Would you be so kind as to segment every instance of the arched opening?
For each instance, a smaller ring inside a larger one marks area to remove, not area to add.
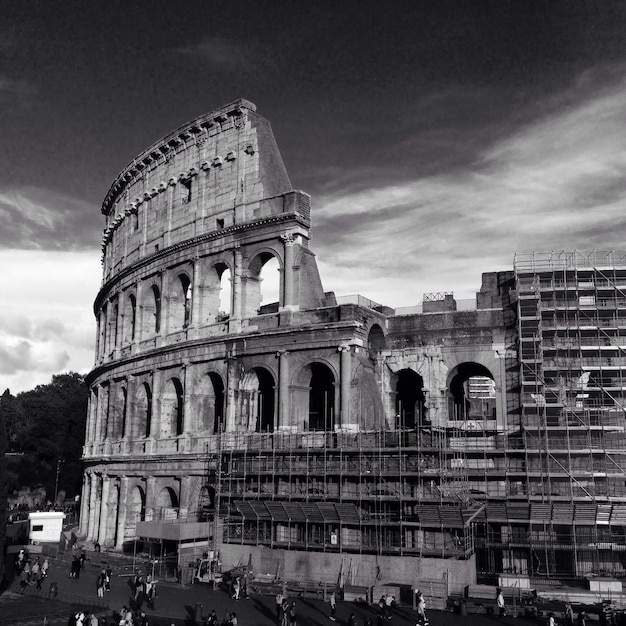
[[[452,374],[448,389],[448,412],[450,420],[464,421],[468,420],[477,421],[492,419],[496,419],[496,399],[495,382],[491,373],[487,368],[480,364],[472,362],[460,364]]]
[[[122,406],[121,427],[121,431],[120,433],[122,439],[126,436],[127,421],[128,403],[128,393],[126,387],[122,387]]]
[[[200,378],[194,392],[198,409],[198,427],[201,432],[211,432],[215,434],[222,432],[224,420],[224,384],[220,375],[214,372],[209,372]]]
[[[179,506],[178,497],[175,490],[170,487],[165,487],[159,493],[155,501],[156,517],[163,520],[170,519],[176,519],[178,516],[178,510]]]
[[[152,420],[152,393],[148,383],[144,383],[137,388],[135,403],[133,424],[131,428],[132,436],[139,438],[151,436]]]
[[[205,521],[210,518],[215,506],[215,496],[216,492],[214,487],[212,485],[206,484],[201,490],[198,503],[198,521]]]
[[[403,369],[398,372],[395,389],[396,393],[395,402],[396,428],[403,429],[412,429],[431,425],[426,415],[425,398],[423,389],[424,383],[422,377],[411,369]]]
[[[145,521],[146,515],[146,507],[145,492],[141,487],[135,486],[131,491],[126,512],[126,525],[129,527],[133,527],[138,521]]]
[[[275,382],[271,372],[258,366],[246,373],[239,389],[239,406],[242,426],[252,432],[272,432],[274,428],[275,398]]]
[[[225,321],[231,317],[232,307],[232,289],[231,270],[225,264],[221,264],[215,267],[219,278],[219,292],[217,312],[217,321]]]
[[[277,312],[280,304],[281,281],[280,276],[280,265],[278,259],[269,252],[263,252],[254,257],[249,266],[247,278],[245,284],[243,303],[243,317],[253,317],[257,315]]]
[[[191,321],[192,299],[192,285],[191,280],[187,274],[182,273],[177,276],[176,286],[173,290],[172,296],[169,302],[168,318],[171,325],[170,330],[180,330],[188,327]]]
[[[385,342],[385,337],[382,328],[378,324],[374,324],[371,328],[368,335],[368,351],[370,358],[374,359],[381,351],[385,350],[386,345]]]
[[[183,410],[184,404],[183,388],[181,381],[177,378],[170,378],[166,384],[164,392],[162,396],[160,423],[160,436],[165,438],[175,436],[183,434],[184,420]]]
[[[159,287],[153,284],[149,289],[147,294],[143,297],[142,318],[141,322],[142,326],[141,331],[142,338],[160,332],[161,322],[161,293]]]
[[[126,301],[123,323],[123,343],[126,344],[133,342],[135,340],[136,326],[136,299],[134,294],[130,294]]]
[[[335,408],[334,404],[335,396],[335,380],[332,371],[325,365],[321,363],[313,363],[309,366],[311,374],[309,385],[309,413],[308,418],[309,430],[318,431],[332,431],[334,428],[334,420]]]

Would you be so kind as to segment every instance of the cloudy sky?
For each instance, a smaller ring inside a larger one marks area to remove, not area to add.
[[[0,390],[23,391],[49,381],[52,374],[70,370],[86,372],[92,367],[95,332],[92,304],[100,283],[101,203],[113,179],[136,154],[181,124],[238,98],[250,99],[271,122],[294,188],[312,194],[313,240],[324,287],[341,295],[358,293],[393,307],[419,304],[424,292],[453,291],[458,299],[469,298],[480,286],[481,272],[510,269],[515,252],[623,248],[626,157],[626,3],[621,0],[453,0],[368,2],[364,0],[247,0],[229,1],[0,0],[0,361]]]

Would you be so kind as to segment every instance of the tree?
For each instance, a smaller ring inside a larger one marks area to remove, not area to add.
[[[80,493],[82,482],[82,447],[84,442],[88,400],[88,390],[82,375],[75,373],[54,375],[50,384],[37,386],[34,390],[19,393],[15,399],[6,392],[0,399],[0,407],[11,419],[11,449],[25,453],[17,461],[13,469],[17,474],[18,484],[14,488],[44,485],[48,500],[54,499],[58,467],[58,488],[71,496]]]

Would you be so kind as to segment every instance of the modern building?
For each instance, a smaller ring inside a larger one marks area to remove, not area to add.
[[[505,572],[537,577],[579,578],[590,572],[621,576],[624,570],[626,495],[622,374],[626,341],[626,259],[616,254],[519,256],[510,272],[485,273],[474,302],[457,302],[451,293],[425,294],[421,306],[394,310],[359,296],[338,297],[323,290],[310,242],[311,209],[308,195],[292,189],[269,124],[248,101],[240,100],[186,124],[145,150],[120,173],[104,199],[103,281],[94,306],[98,327],[95,367],[88,377],[90,393],[80,534],[117,551],[152,542],[175,559],[180,577],[190,579],[189,564],[205,551],[218,555],[224,568],[247,562],[256,571],[294,579],[335,582],[341,575],[367,587],[381,581],[412,584],[419,578],[448,578],[450,590]],[[276,278],[277,298],[266,288]]]

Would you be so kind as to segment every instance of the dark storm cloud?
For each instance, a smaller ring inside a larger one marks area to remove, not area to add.
[[[4,226],[0,230],[0,247],[19,249],[64,250],[78,250],[97,247],[101,226],[99,211],[93,207],[65,195],[32,187],[21,189],[0,189],[0,220]]]

